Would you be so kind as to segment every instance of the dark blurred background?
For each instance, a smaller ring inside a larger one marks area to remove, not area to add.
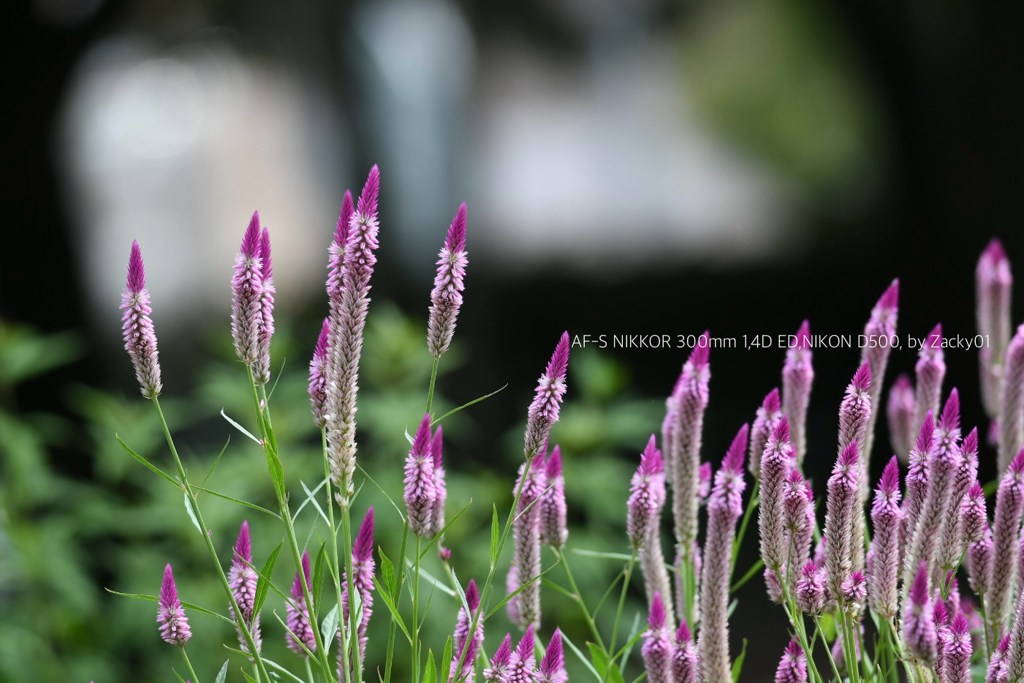
[[[180,400],[179,423],[201,451],[228,432],[211,414],[233,400],[226,376],[241,382],[226,342],[231,261],[251,211],[258,208],[274,239],[279,315],[287,319],[275,343],[301,414],[302,374],[326,308],[322,292],[327,246],[345,187],[357,191],[373,162],[382,168],[381,243],[370,317],[379,316],[366,373],[379,391],[364,425],[367,441],[401,463],[402,436],[381,432],[414,422],[429,364],[419,347],[437,250],[459,201],[468,202],[470,264],[463,312],[441,391],[452,406],[509,384],[454,427],[450,456],[485,528],[491,492],[507,486],[533,383],[562,329],[575,334],[697,334],[706,328],[719,337],[792,333],[806,317],[815,333],[857,334],[891,278],[901,279],[899,333],[923,336],[939,321],[948,335],[974,335],[973,268],[989,238],[1000,237],[1014,263],[1024,262],[1024,42],[1024,4],[1013,3],[776,0],[492,3],[443,0],[367,2],[216,2],[200,0],[33,0],[8,9],[8,64],[3,112],[5,228],[0,243],[0,311],[4,324],[5,531],[0,527],[0,609],[11,628],[0,627],[0,660],[19,652],[46,674],[0,665],[5,680],[102,680],[154,680],[161,653],[153,642],[114,656],[106,647],[136,647],[130,633],[108,639],[95,633],[111,618],[151,609],[102,594],[98,586],[153,593],[168,546],[163,527],[112,530],[145,496],[112,439],[142,409],[119,338],[118,301],[131,239],[139,239],[146,261],[170,405]],[[646,434],[656,430],[685,349],[586,351],[567,398],[567,484],[580,539],[621,530],[621,506],[606,520],[571,477],[596,481],[588,456],[619,479],[603,484],[620,500]],[[716,349],[703,457],[717,463],[735,431],[779,380],[783,350]],[[834,459],[836,408],[859,360],[857,348],[815,352],[816,380],[809,421],[810,475],[822,483]],[[784,617],[755,580],[739,594],[732,651],[751,638],[744,679],[768,680],[786,640]],[[47,586],[26,557],[66,583],[54,552],[77,566],[82,604],[14,626],[14,605],[47,604]],[[966,425],[983,424],[974,351],[947,351],[947,385],[960,387]],[[885,383],[914,367],[913,351],[895,352]],[[888,442],[884,418],[878,423],[874,464],[880,467]],[[164,539],[144,560],[134,549],[154,535]],[[292,436],[316,452],[310,424]],[[748,542],[739,571],[754,561],[756,544]],[[155,585],[123,585],[148,572]],[[117,552],[139,564],[129,573]]]

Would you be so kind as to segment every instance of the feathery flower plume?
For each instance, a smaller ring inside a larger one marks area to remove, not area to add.
[[[1010,634],[1010,640],[1005,659],[1005,665],[1007,676],[1007,680],[1015,683],[1024,680],[1024,591],[1020,591],[1015,608],[1015,613]]]
[[[830,598],[840,600],[842,595],[841,590],[843,583],[851,573],[853,565],[853,554],[852,541],[860,472],[858,457],[857,441],[852,441],[844,450],[838,459],[827,484],[826,519],[825,534],[825,566],[827,574],[827,587]]]
[[[788,420],[784,415],[768,440],[761,459],[759,504],[760,553],[767,569],[778,573],[786,562],[788,543],[785,526],[785,514],[784,487],[792,461],[792,450]]]
[[[433,463],[433,481],[436,496],[431,517],[432,526],[429,535],[439,534],[445,526],[445,508],[447,493],[445,478],[445,470],[443,466],[443,427],[439,425],[431,440],[430,450]]]
[[[884,471],[877,489],[871,512],[874,533],[871,543],[871,553],[872,559],[868,576],[868,595],[871,609],[889,619],[894,619],[898,612],[898,580],[901,561],[900,530],[903,514],[900,508],[899,473],[897,458],[893,456]]]
[[[540,575],[540,554],[541,550],[540,535],[540,507],[536,504],[546,487],[543,452],[533,458],[532,463],[523,463],[520,468],[515,490],[520,491],[519,501],[513,526],[513,556],[510,571],[509,586],[513,591],[525,586],[514,598],[507,603],[510,619],[521,628],[539,625],[541,613],[540,592],[540,581],[530,581]]]
[[[873,407],[878,406],[883,381],[891,347],[891,338],[895,335],[898,315],[899,279],[894,279],[872,310],[869,320],[864,329],[864,334],[868,342],[862,347],[861,363],[870,363],[870,377],[874,379],[870,388],[870,400]],[[873,442],[874,427],[877,411],[873,410],[868,416],[865,436],[864,440],[859,440],[862,463],[865,471],[870,471],[870,459]],[[866,499],[866,485],[862,502]]]
[[[841,594],[843,599],[843,603],[848,606],[851,611],[856,612],[862,611],[867,592],[866,578],[862,572],[856,571],[851,574],[845,579],[841,588]]]
[[[745,485],[743,477],[749,425],[744,424],[733,441],[715,477],[715,483],[707,504],[708,516],[701,587],[701,626],[698,642],[701,679],[705,681],[731,681],[727,614],[732,563],[731,555],[736,523],[742,513],[742,495]]]
[[[271,361],[270,348],[272,337],[275,331],[273,313],[275,288],[273,278],[271,247],[269,232],[267,228],[263,227],[260,237],[259,250],[261,265],[260,275],[262,280],[260,290],[260,308],[261,320],[257,333],[257,356],[253,365],[254,376],[257,384],[266,384],[270,378],[270,367]]]
[[[930,664],[935,662],[937,654],[937,636],[933,616],[933,610],[929,604],[928,585],[928,568],[922,561],[917,571],[909,595],[910,599],[905,609],[903,622],[905,643],[914,655]]]
[[[929,478],[929,463],[935,448],[934,431],[934,421],[930,412],[926,417],[920,429],[915,448],[910,452],[908,473],[906,479],[906,495],[903,503],[904,519],[902,531],[903,544],[909,545],[913,540],[921,510],[924,504],[927,493]]]
[[[435,464],[431,448],[431,418],[428,413],[423,418],[414,438],[412,446],[405,465],[405,480],[404,500],[407,508],[409,527],[410,531],[421,537],[430,537],[433,532],[433,516],[437,498],[434,475]]]
[[[981,539],[987,526],[987,510],[983,490],[976,479],[972,484],[965,499],[961,504],[960,513],[961,526],[964,542],[973,543]]]
[[[286,604],[286,625],[289,632],[286,636],[286,644],[290,650],[301,656],[307,656],[303,646],[310,652],[316,652],[316,639],[309,620],[309,607],[306,602],[301,581],[305,581],[307,591],[311,591],[311,573],[308,550],[303,554],[301,571],[297,572],[291,591],[292,599]]]
[[[677,551],[686,561],[690,559],[693,542],[697,536],[697,527],[699,500],[697,495],[701,440],[704,414],[708,401],[710,337],[706,330],[698,340],[683,368],[674,393],[677,410],[672,442],[675,452],[666,454],[670,457],[667,467],[672,471],[673,483],[673,512]]]
[[[1009,615],[1010,600],[1016,578],[1018,559],[1018,538],[1022,514],[1024,510],[1024,449],[1012,461],[1001,481],[997,493],[995,512],[992,529],[993,545],[989,586],[985,604],[990,630],[999,637]]]
[[[317,427],[323,429],[327,423],[327,368],[329,344],[330,318],[325,318],[321,329],[309,367],[309,392],[312,413]]]
[[[999,416],[1004,354],[1010,340],[1012,276],[1009,261],[999,240],[994,238],[987,246],[979,259],[976,270],[977,329],[979,334],[986,338],[986,343],[980,350],[979,358],[983,403],[988,416],[994,420]],[[1006,468],[1004,463],[1000,468],[1000,472]]]
[[[541,661],[539,674],[536,678],[537,683],[566,683],[568,677],[564,665],[564,656],[560,630],[556,628]]]
[[[798,577],[795,567],[801,567],[809,560],[815,522],[815,514],[813,504],[813,493],[809,482],[804,480],[798,469],[794,468],[790,472],[784,490],[785,525],[788,537],[787,565],[793,566],[793,571],[789,571],[791,586],[795,586]]]
[[[375,523],[374,508],[370,506],[358,531],[352,547],[352,573],[343,583],[342,589],[343,623],[339,625],[338,642],[341,642],[340,634],[343,627],[346,632],[350,629],[352,604],[350,585],[355,587],[357,617],[355,621],[359,647],[359,669],[361,673],[365,660],[368,622],[371,616],[373,604],[373,579],[375,564],[372,555]],[[338,657],[338,676],[340,681],[344,681],[343,655],[339,648]],[[351,680],[356,680],[356,671],[355,662],[350,662]]]
[[[807,683],[807,676],[806,657],[804,652],[795,639],[789,643],[779,664],[776,672],[775,683]]]
[[[698,660],[697,651],[693,642],[691,632],[685,619],[682,619],[675,636],[674,648],[672,658],[672,679],[674,683],[696,683],[697,678]]]
[[[949,631],[949,635],[944,650],[942,673],[943,683],[970,683],[970,662],[972,654],[972,642],[967,620],[963,613],[958,613],[953,619]]]
[[[937,557],[939,569],[948,572],[957,566],[968,542],[965,537],[961,521],[963,504],[967,497],[972,484],[976,481],[978,464],[978,433],[976,427],[964,439],[959,449],[959,455],[951,486],[950,501],[941,525]]]
[[[459,608],[456,626],[453,638],[453,652],[458,653],[452,660],[449,677],[449,683],[458,683],[462,681],[474,681],[475,659],[482,645],[484,636],[483,625],[483,620],[478,618],[476,630],[471,639],[470,630],[474,616],[479,608],[480,600],[478,589],[474,580],[470,580],[465,590],[466,605]],[[462,667],[457,666],[461,657]]]
[[[236,258],[234,274],[232,280],[233,303],[232,312],[232,333],[236,353],[240,360],[251,367],[256,363],[259,353],[260,333],[263,327],[262,302],[263,277],[261,232],[258,212],[254,212],[243,237],[239,253]]]
[[[527,627],[524,635],[517,645],[515,650],[512,654],[509,667],[509,683],[534,683],[536,676],[535,649],[535,641],[534,628],[532,624]]]
[[[764,399],[761,406],[757,409],[755,419],[752,424],[749,451],[748,469],[754,478],[761,478],[761,459],[770,437],[777,427],[783,416],[780,396],[778,388],[774,388]]]
[[[656,447],[655,437],[653,433],[641,457],[641,463],[631,481],[631,494],[627,504],[627,534],[633,547],[638,551],[648,601],[652,601],[655,594],[660,593],[671,621],[672,610],[670,582],[661,546],[660,519],[666,495],[661,454]]]
[[[545,471],[547,487],[540,501],[541,531],[541,543],[559,549],[563,547],[567,539],[568,534],[567,523],[567,509],[564,488],[565,484],[562,472],[562,461],[559,446],[556,445],[546,460]]]
[[[122,319],[125,347],[131,359],[143,396],[152,399],[162,392],[161,372],[157,348],[157,341],[151,317],[150,297],[145,287],[145,271],[140,249],[137,241],[133,241],[129,262],[126,286],[122,294],[122,302],[120,307],[124,312]]]
[[[254,612],[258,576],[252,565],[251,541],[248,522],[243,520],[236,544],[228,577],[232,594],[238,606],[241,617],[248,629],[258,652],[261,651],[260,615]],[[248,652],[248,646],[241,630],[237,628],[241,650]]]
[[[490,668],[484,670],[483,675],[485,679],[490,683],[509,683],[509,667],[511,660],[512,653],[511,642],[511,635],[507,633],[492,658]]]
[[[702,502],[707,498],[710,493],[713,472],[710,462],[703,462],[698,471],[698,476],[699,480],[698,487],[698,496]]]
[[[543,375],[539,378],[535,396],[528,410],[528,419],[525,437],[525,457],[528,462],[539,454],[543,456],[546,451],[546,444],[552,427],[558,421],[560,405],[566,389],[566,378],[569,356],[569,335],[565,331],[560,339]]]
[[[683,378],[682,374],[676,381],[672,391],[666,400],[666,412],[661,426],[662,440],[662,446],[665,463],[665,475],[667,484],[673,484],[673,476],[672,467],[679,456],[679,449],[676,434],[676,424],[678,420],[678,400]]]
[[[887,405],[887,417],[890,433],[891,446],[901,462],[907,463],[909,454],[914,442],[916,405],[914,388],[907,374],[900,374],[890,389]]]
[[[160,595],[157,614],[157,622],[160,626],[161,638],[170,645],[184,646],[191,637],[191,632],[187,618],[179,600],[171,566],[166,564]]]
[[[647,680],[653,683],[673,683],[672,672],[672,660],[673,650],[671,630],[666,626],[666,611],[659,593],[655,593],[651,601],[649,620],[649,630],[643,634],[645,641],[642,647],[642,654],[647,674]]]
[[[933,414],[937,414],[939,409],[941,389],[946,370],[942,345],[943,340],[942,327],[939,323],[929,334],[919,352],[919,359],[915,367],[916,376],[915,417],[915,428],[924,422],[926,413],[930,410]]]
[[[1007,347],[1003,372],[1000,403],[998,457],[999,472],[1003,472],[1010,461],[1024,444],[1024,325],[1021,325]]]
[[[427,340],[430,353],[437,359],[448,349],[455,330],[458,313],[463,301],[464,279],[468,260],[466,250],[466,205],[462,202],[448,230],[446,241],[439,254],[438,267],[431,296]]]
[[[826,601],[826,592],[825,588],[826,576],[824,570],[817,567],[814,562],[809,562],[801,569],[801,576],[797,582],[796,595],[797,606],[802,612],[813,615],[819,614],[823,611]]]
[[[864,569],[864,516],[860,513],[867,501],[869,489],[867,478],[868,468],[867,458],[862,450],[868,439],[867,432],[869,424],[873,424],[872,419],[875,404],[870,394],[871,374],[869,364],[865,362],[857,371],[847,389],[839,410],[839,454],[850,444],[856,442],[859,450],[859,466],[857,497],[854,508],[857,512],[853,517],[851,552],[852,569],[859,570]],[[880,376],[876,382],[881,380]]]
[[[783,604],[785,601],[785,593],[782,584],[782,575],[787,571],[785,566],[777,572],[765,567],[763,575],[765,581],[767,593],[770,600],[777,604]]]
[[[331,253],[331,270],[328,280],[331,328],[329,343],[328,386],[328,453],[332,483],[335,488],[338,503],[347,509],[354,491],[353,480],[357,447],[355,442],[359,365],[369,300],[370,282],[376,260],[374,252],[377,248],[379,226],[377,212],[380,177],[376,164],[370,172],[361,194],[355,211],[351,211],[351,204],[343,206]],[[336,258],[342,254],[340,265]]]
[[[1007,683],[1007,673],[1005,660],[1011,638],[1011,636],[1007,635],[999,641],[997,648],[992,654],[990,659],[985,681],[988,683]]]
[[[795,343],[788,348],[782,373],[783,391],[783,412],[789,417],[793,447],[797,464],[801,464],[806,453],[806,417],[814,376],[810,343],[810,330],[808,321],[804,320],[797,333]]]
[[[993,542],[991,533],[986,520],[982,528],[981,537],[976,541],[969,544],[967,554],[967,568],[970,587],[979,595],[984,596],[988,591],[992,570]]]

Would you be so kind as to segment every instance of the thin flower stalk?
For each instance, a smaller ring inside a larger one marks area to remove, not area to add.
[[[890,390],[887,405],[887,418],[890,434],[890,441],[894,452],[902,463],[907,464],[910,450],[913,448],[915,436],[919,426],[915,427],[915,420],[916,408],[914,388],[907,374],[902,374],[897,377]]]
[[[796,334],[794,343],[788,348],[782,374],[783,393],[782,397],[782,409],[789,419],[795,459],[798,465],[802,463],[806,452],[806,418],[814,377],[810,339],[810,329],[808,320],[804,320]]]
[[[125,346],[133,365],[142,395],[152,400],[162,392],[161,371],[157,348],[157,340],[151,316],[150,296],[145,286],[145,271],[140,248],[137,241],[133,241],[129,261],[126,285],[122,295],[122,300],[120,308],[124,311],[122,319]]]
[[[447,351],[454,333],[459,312],[463,302],[464,280],[468,261],[466,248],[466,205],[462,202],[449,228],[444,245],[439,254],[438,267],[431,296],[427,338],[428,348],[432,356],[437,360]]]

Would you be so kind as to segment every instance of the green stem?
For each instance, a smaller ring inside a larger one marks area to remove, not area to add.
[[[189,659],[184,646],[181,646],[180,649],[183,657],[185,661],[190,674],[192,683],[199,683],[199,679],[194,670]]]
[[[591,632],[600,648],[607,653],[608,651],[605,646],[595,622],[586,605],[583,599],[567,561],[561,549],[553,549],[558,561],[562,566],[573,595],[574,600],[579,607]]]
[[[740,548],[753,512],[759,506],[759,495],[751,495],[747,506],[735,541],[733,545],[731,563],[729,583],[731,584]],[[754,485],[754,491],[758,492],[759,478],[756,478]]]
[[[434,395],[439,362],[439,358],[434,358],[433,360],[430,380],[426,405],[426,413],[430,415]]]
[[[404,560],[406,552],[409,528],[407,521],[403,524],[403,533],[401,546],[399,556],[403,560],[398,563],[396,582],[395,601],[396,607],[400,606],[402,590],[401,589],[404,579],[405,566],[406,564]],[[392,614],[389,627],[389,634],[385,666],[384,683],[391,683],[391,677],[393,660],[394,646],[397,633],[397,625],[395,616]]]
[[[309,657],[303,657],[309,683],[315,683],[315,678],[311,666]]]
[[[412,670],[413,674],[412,683],[416,683],[420,680],[419,673],[419,607],[420,569],[420,565],[421,545],[422,539],[417,533],[416,537],[413,582],[413,611]],[[469,633],[473,633],[472,629]]]
[[[339,624],[344,618],[344,609],[342,591],[342,582],[337,539],[337,528],[334,513],[335,502],[332,493],[327,445],[326,428],[321,428],[325,470],[327,503],[335,578],[335,583]],[[339,646],[344,674],[343,683],[352,683],[352,668],[350,664],[352,657],[356,659],[355,671],[357,682],[361,680],[361,665],[359,658],[358,637],[355,626],[355,610],[350,610],[348,623],[345,628],[340,628]],[[346,576],[350,578],[353,574],[351,544],[351,518],[347,507],[342,516],[344,531],[343,542],[346,560]],[[349,648],[354,641],[356,647]]]
[[[823,633],[823,642],[826,653],[838,683],[841,683],[842,679],[837,666],[832,655],[828,642]],[[821,630],[820,621],[818,616],[814,614],[813,618],[816,628],[819,632]]]
[[[636,549],[633,549],[630,559],[626,566],[620,597],[616,613],[610,645],[610,653],[615,652],[617,641],[618,632],[622,614],[624,609],[625,599],[636,557]],[[611,667],[609,666],[606,671],[606,676],[610,671]]]
[[[229,582],[213,544],[210,531],[206,525],[197,502],[195,494],[189,482],[179,455],[177,451],[158,398],[154,396],[152,400],[160,421],[165,438],[178,470],[184,492],[194,513],[206,546],[216,568],[224,590],[229,600],[233,615],[241,615],[242,613],[236,601]],[[254,658],[263,681],[271,681],[253,640],[249,627],[240,617],[236,616],[235,621],[249,648],[249,653],[255,653]]]

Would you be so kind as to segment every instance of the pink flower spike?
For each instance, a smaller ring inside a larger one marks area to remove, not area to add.
[[[262,309],[263,287],[263,272],[261,248],[262,238],[258,212],[254,212],[245,232],[235,264],[235,271],[232,281],[233,302],[232,311],[232,332],[236,354],[240,360],[250,366],[256,362],[259,354],[260,334],[264,324]]]
[[[445,509],[447,494],[446,482],[445,478],[446,474],[443,464],[443,427],[439,425],[431,440],[430,450],[433,467],[433,479],[436,497],[431,516],[431,535],[436,535],[441,533],[445,526]]]
[[[776,387],[765,397],[761,405],[756,412],[756,416],[752,426],[749,450],[750,454],[749,466],[752,475],[760,478],[760,461],[770,436],[783,418],[779,391]]]
[[[651,601],[656,593],[665,596],[663,602],[671,600],[670,578],[666,569],[660,535],[660,519],[666,496],[662,457],[656,446],[656,437],[652,434],[645,449],[642,453],[639,467],[631,481],[630,497],[627,503],[627,536],[638,553],[647,597]]]
[[[330,319],[325,317],[309,367],[309,387],[308,391],[310,398],[312,412],[316,426],[322,429],[326,427],[327,407],[327,364],[328,360]]]
[[[696,649],[692,640],[692,635],[684,618],[676,633],[672,658],[672,679],[674,683],[696,683],[698,666]]]
[[[906,463],[914,443],[916,404],[914,388],[907,374],[900,374],[890,389],[887,407],[887,416],[890,435],[891,446],[901,462]]]
[[[157,621],[160,626],[161,638],[170,645],[184,646],[191,637],[191,632],[188,621],[178,597],[171,564],[166,564],[160,595],[157,616]]]
[[[1008,462],[1020,449],[1024,443],[1024,325],[1020,325],[1006,349],[1004,368],[1002,368],[1002,389],[1000,397],[998,462],[999,472],[1005,471]]]
[[[761,459],[760,482],[759,496],[761,502],[759,508],[760,553],[766,567],[777,574],[785,563],[788,549],[788,540],[785,529],[785,513],[784,488],[792,463],[792,447],[789,441],[790,432],[787,418],[783,416],[769,438]]]
[[[873,309],[864,329],[864,334],[868,342],[862,346],[861,362],[870,364],[870,376],[872,381],[869,389],[871,412],[868,416],[863,438],[858,440],[865,472],[869,471],[873,442],[875,420],[877,416],[880,396],[892,343],[892,338],[896,333],[898,313],[899,280],[895,279],[883,294]],[[867,487],[863,486],[861,504],[866,500]]]
[[[306,650],[316,653],[316,639],[309,620],[309,607],[304,597],[303,580],[306,586],[306,591],[311,591],[311,575],[309,555],[307,550],[303,555],[301,570],[296,574],[291,591],[292,599],[286,604],[287,619],[286,624],[289,631],[286,635],[286,643],[289,649],[301,656],[308,656]]]
[[[1013,280],[1009,262],[999,239],[993,239],[983,251],[976,268],[976,300],[977,330],[987,341],[979,351],[980,374],[983,402],[986,412],[991,420],[999,419],[1002,379],[1005,375],[1003,366],[1007,347],[1010,342],[1011,326],[1011,300]],[[999,472],[1003,471],[1009,462],[1000,461]]]
[[[775,683],[807,683],[807,676],[806,657],[804,651],[797,642],[794,640],[789,643],[779,664],[776,672]]]
[[[512,657],[511,638],[510,634],[507,634],[496,651],[491,661],[491,667],[484,670],[483,674],[485,679],[490,683],[509,683],[509,668]]]
[[[537,678],[537,683],[565,683],[568,678],[564,665],[564,658],[562,640],[560,630],[556,628],[548,645],[540,664],[540,674]]]
[[[926,564],[922,562],[916,573],[910,593],[910,599],[904,611],[904,639],[907,645],[916,656],[930,664],[935,662],[937,654],[937,635],[933,618],[933,610],[929,604],[928,587],[928,570]]]
[[[942,345],[942,327],[940,323],[929,334],[925,339],[919,354],[919,359],[915,368],[917,383],[915,402],[915,424],[920,425],[923,421],[926,413],[931,410],[934,415],[938,413],[941,389],[946,370]]]
[[[806,417],[814,376],[810,338],[809,322],[804,320],[796,335],[796,343],[787,350],[782,374],[783,388],[783,410],[790,420],[795,457],[798,464],[802,463],[806,450]]]
[[[641,650],[648,678],[653,683],[672,683],[672,652],[671,631],[665,627],[666,621],[666,613],[659,593],[655,593],[651,603],[649,619],[649,629],[644,635],[645,641]]]
[[[248,629],[258,652],[262,644],[259,614],[254,614],[256,591],[259,577],[252,566],[252,557],[251,542],[248,521],[243,521],[236,544],[228,577],[232,594],[238,606],[240,614]],[[248,652],[248,644],[240,628],[238,633],[241,650]]]
[[[545,475],[547,483],[547,487],[540,501],[540,509],[541,524],[540,537],[541,543],[559,549],[563,547],[567,539],[568,534],[567,521],[567,508],[565,496],[565,482],[562,473],[562,460],[559,446],[557,444],[547,458],[545,465]]]
[[[421,537],[433,536],[433,519],[437,498],[434,471],[434,460],[431,450],[431,416],[427,413],[423,418],[414,438],[412,447],[405,465],[405,483],[404,500],[406,504],[410,531]]]
[[[539,380],[534,399],[529,408],[524,450],[526,459],[530,460],[539,454],[544,454],[551,429],[559,418],[560,405],[566,390],[566,377],[570,346],[568,333],[564,332],[561,337],[543,375]]]
[[[970,683],[970,664],[972,653],[972,647],[971,636],[965,615],[961,612],[954,617],[949,630],[948,639],[944,649],[944,654],[942,664],[943,683]]]
[[[888,618],[896,618],[898,607],[898,594],[897,589],[900,567],[900,535],[903,513],[900,508],[899,471],[897,459],[893,456],[884,471],[878,486],[871,512],[874,533],[871,544],[872,562],[868,577],[868,597],[872,609]]]
[[[268,227],[263,227],[260,234],[259,253],[261,268],[260,272],[261,282],[259,303],[261,319],[257,334],[257,356],[252,368],[257,384],[265,384],[269,381],[271,358],[270,352],[271,342],[275,329],[273,316],[275,287],[273,280],[273,274],[270,237]]]
[[[798,608],[805,613],[815,615],[821,613],[825,607],[826,597],[825,583],[826,579],[824,571],[818,568],[814,562],[809,562],[801,569],[801,576],[797,583],[796,598]]]
[[[514,490],[519,492],[519,499],[516,511],[517,515],[513,523],[513,554],[508,583],[511,590],[522,589],[515,598],[507,603],[510,617],[522,629],[540,624],[541,610],[540,582],[533,579],[541,574],[540,559],[541,548],[540,537],[540,526],[541,522],[539,501],[547,485],[544,469],[544,455],[540,452],[532,460],[520,466],[519,475]]]
[[[854,513],[856,506],[861,468],[858,459],[857,441],[852,441],[843,451],[838,459],[827,484],[825,537],[829,540],[825,547],[825,562],[828,578],[827,586],[830,597],[839,600],[842,595],[842,586],[848,577],[853,566],[853,543]]]
[[[437,360],[448,349],[455,330],[458,315],[463,301],[464,281],[468,261],[465,249],[466,221],[466,206],[464,202],[459,208],[448,231],[445,243],[439,254],[438,267],[431,296],[427,338],[429,351]]]
[[[125,346],[133,365],[141,392],[145,398],[156,398],[162,391],[161,371],[157,348],[157,340],[151,317],[150,297],[145,287],[145,271],[140,249],[137,241],[133,241],[130,255],[126,285],[120,307],[124,312],[122,318],[122,327]]]
[[[989,592],[985,597],[989,628],[998,634],[1002,632],[1010,613],[1010,602],[1016,578],[1019,552],[1018,540],[1022,514],[1024,510],[1024,448],[1010,464],[998,487],[992,530],[992,543],[991,574],[989,582]]]

